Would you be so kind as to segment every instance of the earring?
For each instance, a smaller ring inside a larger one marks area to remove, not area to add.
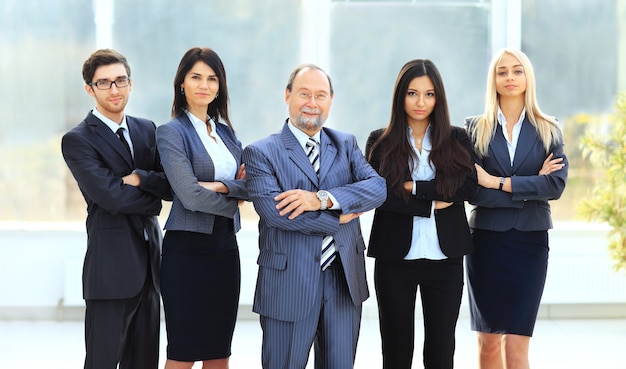
[[[180,90],[180,92],[183,96],[185,94],[184,89],[181,85]]]
[[[215,98],[216,100],[219,96],[219,91],[217,94],[216,92]]]

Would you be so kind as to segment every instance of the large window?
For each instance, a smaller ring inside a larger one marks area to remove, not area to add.
[[[362,147],[369,132],[388,123],[393,84],[401,65],[412,58],[431,58],[442,72],[454,124],[461,125],[464,117],[482,112],[486,69],[493,47],[494,20],[495,1],[427,1],[423,0],[359,1],[216,0],[178,4],[163,0],[139,1],[5,0],[0,4],[0,89],[1,93],[0,150],[3,164],[0,168],[0,220],[84,220],[84,202],[60,155],[60,136],[83,118],[94,103],[84,91],[81,76],[82,61],[99,46],[112,46],[127,55],[133,69],[134,87],[127,113],[152,118],[158,125],[168,120],[173,92],[172,79],[180,57],[190,46],[212,46],[225,61],[231,95],[231,112],[237,132],[244,145],[279,129],[287,114],[283,93],[287,77],[294,65],[307,61],[320,62],[331,74],[337,91],[328,124],[356,134]],[[624,30],[619,20],[621,3],[612,0],[526,1],[521,1],[521,46],[534,63],[538,80],[538,96],[543,110],[558,117],[565,124],[571,116],[581,112],[600,114],[610,112],[626,63],[619,59]],[[104,19],[93,4],[110,5],[110,15]],[[572,211],[559,212],[557,203],[556,217],[572,217]],[[316,50],[308,54],[302,50]]]

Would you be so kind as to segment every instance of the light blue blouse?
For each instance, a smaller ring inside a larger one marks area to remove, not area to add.
[[[434,201],[431,205],[431,214],[429,218],[417,216],[413,216],[413,225],[411,246],[404,260],[428,259],[433,260],[441,260],[447,258],[442,251],[438,240],[437,229],[434,214]],[[415,142],[412,136],[412,129],[408,126],[408,135],[411,147],[413,147],[418,160],[411,169],[411,176],[413,181],[427,181],[435,178],[436,171],[429,159],[429,154],[432,148],[432,144],[429,137],[431,128],[430,124],[426,130],[422,144],[422,149],[421,153],[415,146]]]

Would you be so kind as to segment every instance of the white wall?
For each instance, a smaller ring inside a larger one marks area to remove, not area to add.
[[[0,223],[0,319],[80,319],[83,305],[80,282],[82,262],[86,243],[86,237],[83,223]],[[626,273],[614,273],[606,247],[606,227],[581,223],[558,223],[550,233],[551,246],[548,277],[540,317],[626,317]],[[256,278],[257,237],[256,223],[247,221],[238,235],[242,263],[241,318],[253,316],[250,310]],[[376,316],[376,304],[372,278],[374,261],[368,257],[367,264],[372,297],[365,303],[364,316]],[[372,213],[363,215],[364,234],[367,240]],[[467,316],[467,298],[465,294],[461,311],[461,316]]]

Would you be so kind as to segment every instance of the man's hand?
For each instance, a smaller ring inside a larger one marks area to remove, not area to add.
[[[357,213],[341,214],[339,218],[340,222],[340,224],[344,224],[349,222],[357,218],[363,214],[363,212],[359,212]]]
[[[137,173],[132,173],[122,177],[123,183],[124,184],[132,186],[139,187],[141,182],[140,177]]]
[[[298,189],[290,190],[281,193],[273,199],[278,202],[276,208],[281,216],[283,216],[290,213],[289,218],[290,220],[295,218],[305,211],[316,211],[320,209],[320,201],[317,197],[317,193]]]

